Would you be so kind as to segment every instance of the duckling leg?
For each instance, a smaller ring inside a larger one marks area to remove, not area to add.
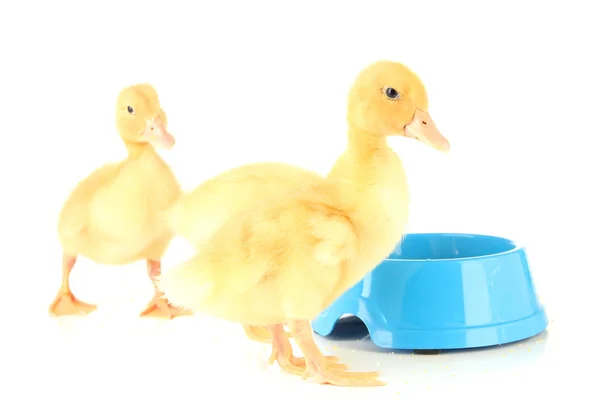
[[[286,332],[281,323],[268,327],[273,337],[272,352],[268,363],[272,365],[276,360],[281,368],[285,371],[289,373],[301,376],[304,374],[306,367],[306,363],[304,358],[299,358],[294,356],[292,347],[288,337],[289,333]],[[324,356],[326,362],[331,370],[346,370],[348,366],[337,363],[338,358],[334,356]]]
[[[156,286],[156,278],[161,272],[161,261],[147,260],[147,267],[148,275],[153,284],[155,291],[154,296],[144,311],[141,312],[140,316],[145,317],[143,316],[171,319],[178,316],[192,315],[192,311],[185,309],[176,307],[170,304]]]
[[[270,343],[273,339],[272,334],[269,328],[262,326],[242,325],[248,338],[254,341],[265,343]]]
[[[49,313],[54,316],[75,315],[85,315],[95,310],[96,309],[96,305],[86,303],[76,298],[71,291],[69,284],[69,277],[76,261],[76,256],[63,255],[62,268],[62,284],[56,297],[49,308]]]
[[[306,366],[303,375],[305,379],[310,378],[314,379],[317,383],[351,387],[376,386],[381,386],[386,384],[378,379],[379,372],[349,372],[336,369],[332,369],[325,356],[319,349],[314,341],[312,330],[308,321],[295,321],[290,323],[290,328],[298,345],[304,354],[306,361]]]
[[[242,325],[248,338],[254,341],[265,343],[272,343],[273,339],[271,327],[260,326],[248,325]],[[292,335],[288,332],[284,332],[288,338]]]

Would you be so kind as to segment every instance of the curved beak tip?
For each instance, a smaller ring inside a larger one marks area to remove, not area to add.
[[[450,144],[446,138],[440,133],[430,115],[426,112],[417,109],[412,122],[405,126],[405,130],[410,136],[439,151],[446,153],[450,152]]]
[[[147,141],[156,147],[171,150],[175,143],[174,137],[167,131],[165,125],[158,121],[152,121],[148,120],[146,123],[146,129],[144,133],[144,136]]]

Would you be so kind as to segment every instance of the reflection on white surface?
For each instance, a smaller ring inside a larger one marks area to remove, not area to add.
[[[8,404],[0,405],[0,411],[18,409],[20,414],[0,417],[14,419],[41,412],[60,413],[62,419],[98,416],[134,415],[138,418],[162,418],[173,415],[194,418],[221,418],[217,415],[205,417],[204,411],[217,409],[224,413],[243,412],[255,409],[267,418],[277,418],[277,407],[287,407],[292,410],[287,417],[299,416],[299,401],[306,401],[328,415],[356,415],[384,409],[388,403],[405,413],[422,414],[448,410],[467,418],[476,418],[480,410],[509,413],[514,404],[526,404],[518,412],[545,413],[545,404],[551,403],[554,412],[568,394],[580,403],[574,410],[583,409],[588,388],[582,388],[573,376],[589,363],[589,356],[577,356],[577,349],[565,339],[565,325],[555,321],[552,312],[550,326],[546,332],[527,340],[509,345],[477,350],[444,352],[438,355],[418,355],[408,351],[388,351],[376,348],[370,341],[363,325],[343,320],[330,338],[317,337],[317,341],[326,353],[337,355],[354,370],[379,370],[387,383],[387,387],[350,389],[316,385],[280,372],[278,366],[268,366],[269,346],[248,341],[240,326],[200,316],[165,321],[138,318],[138,314],[151,294],[147,284],[140,282],[134,299],[106,300],[95,313],[83,318],[50,318],[45,312],[48,302],[40,300],[22,325],[3,323],[4,337],[9,336],[8,357],[4,356],[3,381]],[[81,297],[87,299],[91,295],[79,286]]]
[[[380,388],[339,388],[312,384],[281,372],[277,366],[268,366],[269,346],[249,341],[240,326],[201,316],[164,321],[137,317],[152,295],[143,262],[121,267],[108,267],[81,260],[73,273],[73,292],[82,299],[99,305],[97,311],[84,318],[50,318],[46,312],[59,284],[60,253],[55,247],[49,252],[37,258],[35,264],[24,264],[20,279],[38,279],[34,292],[29,282],[10,282],[4,292],[9,297],[1,307],[0,384],[1,388],[0,419],[42,418],[60,414],[61,420],[88,418],[109,419],[124,416],[133,419],[163,419],[172,417],[196,419],[220,419],[222,415],[210,414],[214,409],[221,413],[249,413],[280,420],[285,408],[285,419],[306,418],[315,410],[319,418],[354,418],[358,416],[413,417],[424,419],[460,415],[461,419],[502,418],[520,419],[564,412],[581,419],[592,419],[591,413],[597,412],[595,382],[600,373],[596,351],[597,336],[590,313],[596,299],[593,294],[576,293],[576,287],[558,287],[540,295],[550,321],[548,330],[538,336],[515,344],[475,350],[444,352],[438,355],[417,355],[402,351],[392,352],[377,348],[371,343],[362,325],[339,326],[330,338],[315,337],[325,353],[337,355],[354,370],[379,370],[388,385]],[[187,256],[191,249],[177,239],[165,261],[165,268]],[[552,285],[554,272],[567,273],[566,266],[537,264],[539,278]],[[569,266],[573,280],[585,278],[583,270],[578,276]]]

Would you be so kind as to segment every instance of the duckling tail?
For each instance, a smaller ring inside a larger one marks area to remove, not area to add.
[[[210,297],[216,285],[206,271],[206,265],[202,254],[198,253],[190,259],[174,267],[160,275],[156,279],[156,286],[164,295],[172,305],[182,308],[189,309],[195,312],[201,310],[202,304]]]

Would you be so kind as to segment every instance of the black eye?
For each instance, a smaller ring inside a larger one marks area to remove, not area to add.
[[[128,106],[127,109],[128,113],[132,114],[134,113],[134,109],[130,106]]]
[[[388,86],[385,90],[385,93],[388,98],[393,99],[398,99],[400,96],[398,92],[398,91],[393,88],[389,87]]]

